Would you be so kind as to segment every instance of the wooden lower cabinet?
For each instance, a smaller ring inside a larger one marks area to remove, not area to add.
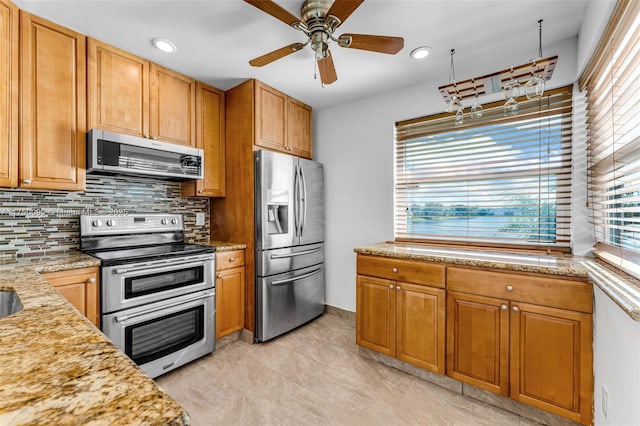
[[[448,292],[447,297],[447,374],[454,378],[505,396],[509,394],[509,320],[508,301],[474,295],[452,292]]]
[[[100,276],[98,267],[92,267],[65,271],[46,273],[43,274],[46,280],[72,304],[75,308],[89,319],[96,327],[100,327],[100,319],[99,278]]]
[[[220,253],[217,255],[216,270],[216,339],[240,330],[244,328],[245,278],[244,255],[244,250]]]
[[[451,377],[545,410],[583,424],[591,424],[593,419],[592,287],[584,281],[471,269],[447,267],[447,374]],[[527,303],[527,299],[546,302],[554,306]],[[475,283],[479,294],[471,294]]]
[[[516,302],[511,303],[510,333],[511,342],[510,351],[510,397],[584,424],[591,424],[593,400],[592,315],[583,313]]]
[[[437,373],[444,374],[445,370],[445,291],[439,288],[363,275],[357,275],[356,313],[356,343],[362,346]]]

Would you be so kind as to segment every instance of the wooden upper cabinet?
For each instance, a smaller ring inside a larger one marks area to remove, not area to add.
[[[196,83],[193,79],[151,63],[150,68],[150,134],[153,139],[182,145],[196,147],[195,109],[196,101]]]
[[[188,181],[182,184],[182,196],[225,197],[225,178],[225,93],[213,87],[197,82],[196,87],[196,147],[204,150],[204,179]]]
[[[255,92],[256,102],[256,121],[255,125],[256,137],[255,144],[264,148],[282,151],[286,150],[286,139],[287,134],[286,125],[286,115],[287,95],[276,90],[259,82],[256,82]]]
[[[308,158],[312,158],[312,109],[307,105],[292,98],[288,98],[287,109],[287,144],[291,153],[298,156]]]
[[[289,96],[258,81],[255,81],[255,145],[264,148],[311,159],[312,155],[312,108]]]
[[[19,55],[19,11],[17,7],[7,0],[0,0],[0,67],[3,71],[0,76],[0,101],[4,107],[0,109],[0,187],[16,187],[18,183],[18,109]]]
[[[96,128],[143,137],[148,137],[149,133],[149,62],[141,58],[97,40],[88,38],[88,128]]]
[[[86,83],[86,40],[85,36],[21,10],[21,63],[20,172],[20,187],[33,189],[82,190],[85,185]]]

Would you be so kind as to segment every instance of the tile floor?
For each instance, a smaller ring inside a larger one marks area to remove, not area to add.
[[[516,415],[442,388],[380,363],[360,356],[356,345],[353,321],[332,313],[327,313],[314,321],[296,330],[267,343],[251,345],[241,341],[235,341],[220,348],[212,354],[173,372],[157,378],[157,382],[188,411],[194,426],[219,425],[418,425],[531,425],[537,424]]]

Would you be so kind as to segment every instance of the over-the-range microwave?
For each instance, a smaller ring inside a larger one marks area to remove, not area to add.
[[[203,150],[134,136],[116,133],[98,129],[92,129],[87,132],[87,172],[100,174],[145,176],[176,180],[203,179],[204,155]]]

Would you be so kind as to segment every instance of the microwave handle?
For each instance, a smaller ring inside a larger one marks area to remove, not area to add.
[[[115,321],[119,323],[127,320],[159,311],[178,306],[182,305],[186,303],[206,298],[211,296],[215,294],[215,292],[211,291],[204,294],[199,295],[188,299],[184,299],[178,302],[161,306],[156,308],[132,314],[126,315],[119,315],[115,316]]]

